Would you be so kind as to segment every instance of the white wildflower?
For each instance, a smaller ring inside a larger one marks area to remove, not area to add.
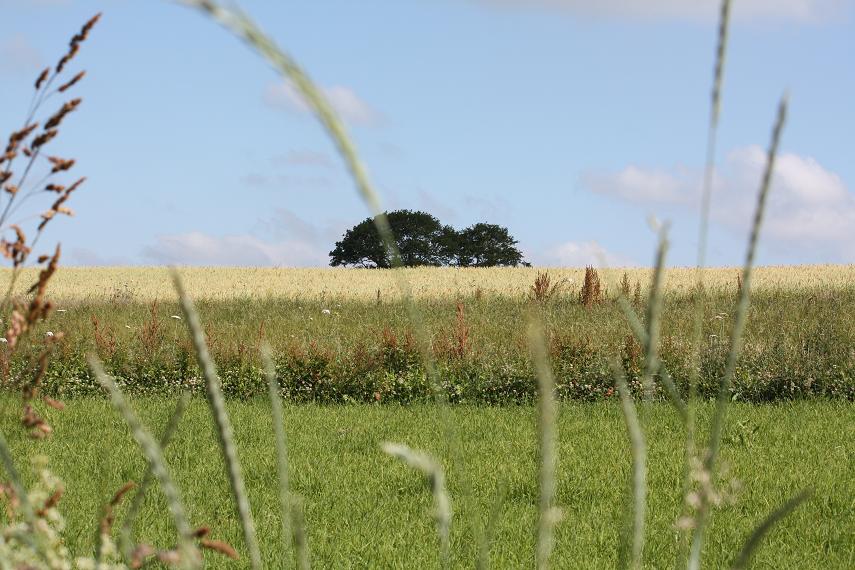
[[[0,343],[6,344],[9,341],[4,337],[0,337]]]
[[[46,337],[53,337],[54,335],[55,334],[51,331],[47,331],[45,334]]]
[[[321,312],[326,315],[330,315],[331,313],[330,309],[323,308]]]
[[[174,319],[178,320],[182,320],[181,316],[179,315],[171,315],[171,318]]]

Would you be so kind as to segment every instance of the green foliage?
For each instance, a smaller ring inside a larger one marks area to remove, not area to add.
[[[386,214],[390,226],[394,234],[403,266],[438,266],[448,264],[448,244],[454,230],[448,226],[443,226],[438,219],[428,213],[406,210],[397,210]],[[347,231],[341,241],[337,242],[334,250],[330,252],[330,266],[353,265],[362,267],[391,268],[391,259],[382,241],[373,218],[367,218]]]
[[[394,234],[402,265],[407,266],[439,266],[452,265],[464,267],[516,266],[524,263],[521,252],[515,247],[517,243],[505,228],[494,224],[479,223],[460,231],[442,223],[435,217],[425,212],[406,210],[396,210],[385,215]],[[378,231],[375,218],[367,218],[349,230],[330,253],[330,266],[354,266],[370,268],[389,268],[393,265]]]
[[[456,265],[463,267],[481,267],[531,265],[524,262],[522,254],[516,247],[517,241],[509,233],[508,229],[498,225],[485,223],[478,223],[458,232],[455,247],[455,253]]]

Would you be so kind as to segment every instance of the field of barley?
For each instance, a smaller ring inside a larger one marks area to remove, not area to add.
[[[398,279],[392,272],[367,269],[317,268],[205,267],[183,267],[180,271],[190,295],[196,300],[226,300],[240,298],[273,298],[297,300],[375,301],[379,290],[381,299],[400,299],[402,295]],[[399,271],[414,297],[420,299],[449,299],[471,297],[478,292],[492,296],[517,297],[528,295],[538,272],[548,271],[553,283],[563,283],[561,294],[568,295],[577,294],[583,282],[585,268],[447,268],[404,268]],[[166,267],[63,267],[57,271],[51,285],[51,297],[61,303],[106,300],[150,302],[155,299],[168,301],[176,296]],[[766,266],[756,268],[752,284],[759,291],[805,291],[843,289],[855,286],[855,265],[805,265],[801,266]],[[606,289],[616,292],[625,272],[633,288],[637,282],[646,294],[651,276],[650,268],[613,268],[599,270]],[[709,292],[736,291],[741,268],[705,268],[703,278]],[[695,268],[671,268],[665,272],[664,287],[667,293],[688,294],[696,286],[697,274]],[[37,269],[22,270],[13,291],[18,294],[23,293],[36,276]],[[0,287],[8,291],[12,270],[4,268],[0,270]]]

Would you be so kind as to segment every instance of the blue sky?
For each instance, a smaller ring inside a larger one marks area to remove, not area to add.
[[[697,245],[698,207],[716,32],[717,1],[637,0],[504,0],[319,2],[243,0],[240,4],[323,88],[348,125],[386,207],[426,210],[459,229],[483,221],[507,226],[529,260],[539,265],[580,265],[596,261],[599,252],[613,265],[650,265],[655,239],[648,217],[672,222],[671,265],[694,265]],[[96,11],[104,15],[70,69],[89,72],[75,90],[84,100],[50,150],[77,159],[76,173],[89,179],[71,202],[77,216],[55,222],[42,243],[63,242],[64,265],[327,265],[328,253],[347,228],[369,216],[333,147],[292,88],[246,46],[196,11],[165,0],[0,0],[0,131],[7,134],[22,123],[36,74],[63,54],[69,37]],[[852,159],[855,124],[855,12],[845,0],[735,0],[725,81],[708,264],[740,265],[778,98],[789,89],[791,105],[759,256],[760,264],[855,263],[855,163]]]

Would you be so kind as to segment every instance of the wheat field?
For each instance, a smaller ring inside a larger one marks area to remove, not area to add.
[[[180,271],[190,295],[197,300],[227,300],[237,298],[271,298],[313,300],[333,299],[352,301],[376,301],[378,292],[383,300],[400,299],[401,293],[394,275],[390,270],[322,268],[195,267],[183,267]],[[528,294],[538,272],[547,271],[553,283],[563,282],[562,293],[569,295],[578,293],[584,276],[584,268],[446,268],[420,267],[401,270],[416,299],[451,299],[481,294],[492,296],[517,297]],[[50,283],[50,297],[60,303],[106,300],[143,302],[172,299],[175,295],[167,267],[125,267],[61,267]],[[760,290],[839,289],[855,285],[855,265],[758,266],[753,277],[753,288]],[[650,268],[613,268],[600,270],[601,278],[608,291],[616,291],[625,271],[632,286],[638,283],[645,290],[651,274]],[[704,283],[710,292],[736,292],[739,268],[710,268],[705,270]],[[666,271],[664,283],[666,293],[688,294],[696,284],[695,268],[671,268]],[[15,294],[23,294],[37,277],[36,269],[24,269],[16,281]],[[0,287],[8,288],[12,270],[0,270]]]

